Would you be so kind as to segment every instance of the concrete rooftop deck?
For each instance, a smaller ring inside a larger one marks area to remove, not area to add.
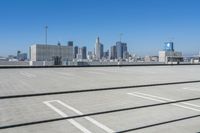
[[[48,68],[26,69],[0,69],[0,128],[0,133],[67,133],[99,133],[122,132],[145,133],[196,133],[200,132],[200,108],[200,66],[153,66],[123,67],[67,68]],[[116,87],[122,87],[124,86],[134,86],[121,89],[115,89],[100,91],[95,91],[60,94],[28,97],[10,98],[1,98],[7,96],[33,94],[69,91],[94,89]],[[88,116],[79,118],[59,120],[51,122],[44,122],[36,124],[32,124],[21,126],[12,127],[12,125],[41,121],[80,115],[106,111],[131,108],[129,107],[141,107],[140,108]],[[166,104],[161,104],[169,102],[183,100],[194,98],[199,98],[196,100]],[[166,83],[165,85],[147,86],[150,84],[159,84]],[[137,85],[147,85],[146,87],[133,87]],[[159,104],[161,105],[143,107],[140,106],[152,105]],[[191,83],[180,84],[179,82],[184,82],[188,81]],[[177,82],[172,85],[168,83]],[[4,129],[2,129],[7,126],[11,126]],[[191,116],[195,118],[188,118]]]

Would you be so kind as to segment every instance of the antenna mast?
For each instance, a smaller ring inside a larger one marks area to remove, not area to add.
[[[45,29],[45,43],[47,46],[47,37],[48,33],[47,35],[48,30],[48,26],[46,24]]]

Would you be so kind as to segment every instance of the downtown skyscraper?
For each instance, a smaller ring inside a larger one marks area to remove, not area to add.
[[[110,54],[110,59],[116,59],[117,57],[116,45],[112,46],[111,45]]]
[[[117,55],[117,59],[125,59],[125,55],[127,52],[127,43],[124,43],[120,41],[118,42],[116,42],[116,47]]]
[[[95,47],[95,55],[97,60],[102,59],[103,55],[103,44],[100,43],[100,39],[101,38],[97,37]]]

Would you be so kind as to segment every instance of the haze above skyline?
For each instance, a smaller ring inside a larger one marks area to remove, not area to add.
[[[175,50],[182,51],[184,55],[188,55],[197,54],[200,48],[200,8],[199,10],[200,0],[27,0],[0,0],[0,18],[0,56],[6,56],[10,54],[16,54],[17,49],[27,53],[29,46],[35,43],[45,43],[45,34],[44,29],[45,25],[48,25],[48,44],[56,44],[59,40],[62,45],[66,45],[68,41],[74,41],[74,44],[80,46],[87,46],[88,50],[92,50],[94,49],[96,37],[99,36],[101,41],[104,45],[105,50],[110,49],[110,46],[115,44],[119,39],[119,34],[123,32],[122,41],[127,43],[129,52],[138,54],[139,55],[157,55],[159,50],[162,50],[166,41],[174,41],[175,45]]]

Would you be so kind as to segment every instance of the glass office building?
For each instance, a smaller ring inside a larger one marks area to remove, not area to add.
[[[172,42],[165,42],[164,49],[164,51],[174,51],[174,43]]]

